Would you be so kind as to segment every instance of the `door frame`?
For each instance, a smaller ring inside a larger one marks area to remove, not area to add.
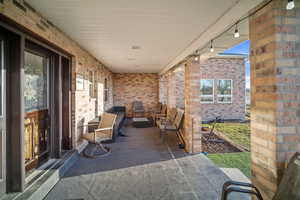
[[[50,135],[51,127],[49,126],[50,124],[50,109],[51,111],[50,104],[50,96],[52,95],[50,92],[50,78],[51,74],[49,73],[52,66],[52,63],[50,63],[51,53],[45,49],[36,45],[30,41],[25,40],[25,46],[24,53],[25,55],[25,52],[39,56],[43,58],[43,63],[44,67],[46,64],[47,76],[47,101],[47,105],[45,109],[42,110],[47,110],[47,115],[45,120],[48,136]],[[44,152],[46,155],[40,158],[35,159],[31,160],[28,164],[25,165],[25,172],[26,174],[28,169],[29,170],[39,167],[40,163],[40,161],[44,159],[44,162],[49,159],[50,155],[51,146],[51,142],[50,138],[48,138],[47,145],[47,150]],[[27,115],[26,111],[25,110],[24,116],[24,120],[26,119]],[[37,111],[29,111],[32,112],[39,112],[39,110],[35,110]],[[24,58],[25,60],[25,56],[24,54]],[[25,132],[24,130],[24,134],[25,136]],[[24,79],[25,81],[25,76]]]
[[[6,187],[7,185],[6,192],[20,192],[24,190],[25,186],[25,159],[23,154],[24,150],[24,99],[23,95],[24,87],[24,57],[25,45],[27,41],[39,46],[52,52],[54,56],[49,61],[54,64],[53,70],[50,70],[52,85],[49,90],[53,95],[49,106],[51,111],[51,130],[50,134],[51,148],[50,158],[61,158],[62,118],[62,91],[61,87],[62,77],[62,67],[61,63],[62,57],[68,58],[72,72],[72,55],[46,40],[22,26],[16,23],[4,16],[0,14],[0,32],[8,32],[11,38],[10,43],[13,54],[10,58],[9,73],[7,76],[8,89],[7,96],[8,105],[6,106],[10,115],[7,128],[8,130],[6,146]],[[58,117],[54,117],[56,112],[58,113]],[[70,126],[70,135],[72,135],[71,128]],[[71,75],[70,80],[72,80],[72,74]],[[73,108],[71,104],[69,108]]]
[[[0,134],[1,134],[0,138],[1,146],[0,154],[1,152],[0,158],[2,162],[0,168],[1,172],[0,181],[0,195],[6,192],[6,131],[6,122],[7,118],[6,109],[6,76],[7,56],[8,58],[7,52],[7,48],[6,39],[5,35],[0,34],[0,49],[1,47],[0,54],[0,62],[1,68],[0,66],[1,80],[1,91],[2,93],[0,98],[1,98],[1,107],[2,112],[1,121]]]

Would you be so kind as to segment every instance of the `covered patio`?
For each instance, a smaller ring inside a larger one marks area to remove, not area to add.
[[[230,180],[228,176],[211,162],[207,157],[202,154],[191,155],[178,148],[176,135],[172,134],[168,134],[165,143],[161,142],[158,128],[135,128],[130,125],[125,128],[124,132],[129,137],[122,137],[115,143],[108,145],[114,151],[107,157],[99,158],[95,160],[81,157],[67,173],[55,186],[46,197],[47,200],[62,199],[121,199],[127,200],[138,199],[189,199],[193,200],[204,199],[219,199],[221,196],[222,186],[225,181]],[[229,199],[248,199],[247,196],[241,196],[234,194]]]
[[[288,162],[300,149],[300,72],[299,68],[300,14],[300,0],[218,0],[218,2],[206,0],[155,0],[151,1],[133,0],[128,1],[80,0],[1,0],[0,5],[0,156],[0,199],[178,199],[221,199],[222,185],[229,180],[245,181],[239,177],[227,175],[206,157],[202,143],[204,138],[202,124],[206,121],[221,118],[225,120],[245,120],[245,59],[250,60],[251,70],[251,181],[260,191],[265,200],[272,199],[277,192]],[[250,41],[249,55],[223,53],[228,49],[246,40]],[[106,156],[92,159],[82,156],[92,143],[104,151]],[[246,199],[250,197],[234,194],[230,199]],[[96,136],[100,138],[106,148],[96,141]],[[140,108],[134,107],[137,101]],[[160,137],[161,132],[165,137]]]

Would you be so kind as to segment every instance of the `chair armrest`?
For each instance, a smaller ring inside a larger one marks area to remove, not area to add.
[[[223,184],[222,193],[222,200],[227,200],[227,198],[228,194],[232,192],[245,193],[255,195],[259,200],[263,200],[262,196],[259,190],[253,184],[242,182],[232,181],[228,181]],[[237,187],[234,186],[238,186],[247,187],[251,189],[245,189]]]
[[[101,128],[95,129],[95,132],[99,131],[108,130],[112,130],[114,128],[112,127],[108,127],[106,128]]]
[[[156,117],[160,118],[168,116],[165,114],[156,114]]]

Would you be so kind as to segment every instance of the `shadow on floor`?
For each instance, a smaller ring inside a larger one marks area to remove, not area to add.
[[[75,176],[105,171],[126,168],[141,165],[169,160],[175,157],[177,158],[187,156],[189,155],[182,150],[184,149],[179,149],[175,133],[170,133],[166,135],[165,143],[160,139],[159,129],[153,127],[149,128],[139,128],[127,127],[123,130],[128,137],[118,137],[116,142],[111,144],[104,144],[112,149],[112,153],[105,157],[93,159],[86,158],[81,156],[75,166],[67,173],[65,177]]]
[[[197,200],[201,199],[210,200],[220,199],[222,184],[230,179],[203,154],[190,155],[178,148],[176,141],[176,135],[170,133],[166,138],[165,143],[162,142],[159,136],[159,130],[155,127],[139,129],[131,127],[126,127],[124,131],[128,137],[119,137],[116,143],[110,144],[112,152],[109,156],[96,159],[89,159],[81,157],[69,171],[55,186],[50,192],[45,199],[50,200],[67,200],[76,199],[95,200],[99,199],[104,200],[160,200],[158,199],[171,200],[178,199]],[[246,199],[238,197],[233,199]]]

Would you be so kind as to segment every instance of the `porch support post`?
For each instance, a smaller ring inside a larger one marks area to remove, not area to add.
[[[191,60],[188,60],[185,65],[185,88],[184,92],[185,100],[185,106],[184,129],[184,136],[186,144],[186,150],[191,153],[196,153],[201,152],[201,116],[200,112],[201,108],[200,99],[200,65],[192,62]]]
[[[25,170],[24,147],[24,83],[24,65],[23,60],[25,40],[23,36],[19,36],[13,35],[10,41],[9,59],[11,62],[8,69],[8,99],[7,108],[9,115],[8,121],[7,148],[7,178],[8,192],[20,192],[24,190],[25,184]]]
[[[53,86],[52,95],[51,116],[51,125],[52,153],[52,157],[59,158],[61,157],[62,139],[62,83],[61,62],[61,56],[57,55],[55,55],[53,60],[54,62],[52,76]]]
[[[300,0],[294,1],[297,7],[291,11],[286,10],[287,1],[278,0],[274,0],[265,7],[250,18],[250,29],[251,51],[250,60],[251,68],[251,138],[252,182],[259,187],[265,199],[272,199],[282,176],[285,164],[295,152],[300,151],[300,80],[300,37]]]

